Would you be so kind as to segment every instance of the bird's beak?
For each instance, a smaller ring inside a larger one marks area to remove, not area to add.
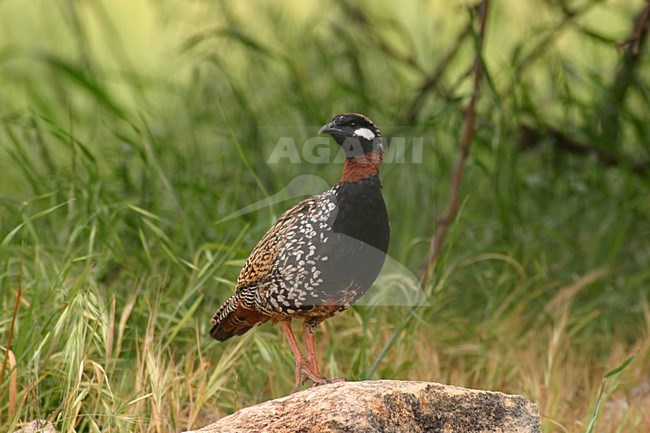
[[[338,131],[338,129],[332,126],[332,122],[325,124],[319,131],[319,134],[330,134],[333,132]]]

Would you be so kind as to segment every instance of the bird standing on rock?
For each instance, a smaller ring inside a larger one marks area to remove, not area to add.
[[[349,307],[367,291],[376,279],[384,263],[390,236],[389,221],[378,175],[384,152],[380,132],[371,120],[360,114],[349,113],[337,115],[318,132],[328,134],[341,146],[346,156],[342,175],[337,185],[321,194],[300,202],[283,214],[252,251],[238,277],[235,294],[220,307],[212,318],[210,336],[222,342],[236,335],[242,335],[254,326],[269,321],[279,323],[291,347],[295,360],[295,377],[296,389],[300,388],[302,373],[316,385],[331,382],[320,374],[316,359],[314,334],[318,324]],[[299,348],[290,325],[291,319],[304,319],[303,329],[307,355],[306,359]]]

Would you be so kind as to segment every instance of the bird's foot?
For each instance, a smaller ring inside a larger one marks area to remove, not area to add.
[[[295,376],[295,380],[296,386],[294,392],[299,390],[302,384],[307,383],[305,382],[310,381],[315,385],[313,386],[322,385],[328,383],[328,379],[325,378],[313,371],[310,365],[306,359],[302,358],[302,359],[297,360],[296,365]],[[306,376],[303,381],[301,379],[303,372]]]
[[[330,379],[325,377],[321,377],[322,381],[317,382],[311,381],[313,382],[313,386],[318,386],[328,384],[343,382],[347,382],[347,379],[342,377],[340,378],[336,378]],[[305,378],[303,382],[304,384],[308,379],[309,378]]]
[[[294,392],[300,391],[301,385],[305,385],[308,381],[312,381],[312,386],[318,386],[335,383],[344,382],[348,381],[345,377],[329,379],[323,376],[318,373],[313,371],[311,366],[307,360],[303,359],[296,362],[296,384]],[[302,378],[302,373],[306,374],[304,378]]]
[[[348,380],[342,377],[340,378],[336,378],[330,379],[326,377],[320,375],[313,377],[309,375],[305,375],[307,376],[302,379],[302,385],[306,384],[309,381],[311,381],[313,387],[329,384],[342,382],[346,382]]]
[[[346,378],[342,377],[339,378],[327,379],[327,383],[334,383],[345,382],[349,381]]]

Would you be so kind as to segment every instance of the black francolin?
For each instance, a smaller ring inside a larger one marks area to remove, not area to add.
[[[346,156],[342,175],[337,185],[321,194],[300,202],[283,214],[253,250],[238,277],[235,294],[222,305],[212,318],[211,336],[220,341],[245,333],[254,326],[269,321],[278,322],[290,344],[295,360],[296,389],[300,386],[302,372],[316,385],[329,382],[320,374],[315,354],[314,334],[319,323],[349,307],[367,291],[376,279],[383,265],[389,243],[389,222],[378,175],[384,151],[380,132],[370,119],[360,114],[339,114],[321,129],[318,133],[330,134],[342,148]],[[291,319],[302,319],[307,358],[301,353],[290,325]]]

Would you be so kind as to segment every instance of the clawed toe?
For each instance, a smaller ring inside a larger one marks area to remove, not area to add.
[[[345,382],[349,381],[346,378],[342,377],[340,378],[326,379],[327,383],[334,383]]]
[[[297,363],[296,368],[296,391],[300,388],[301,384],[305,384],[307,381],[311,381],[314,386],[322,385],[328,383],[329,383],[328,379],[313,371],[311,367],[307,361],[303,359]],[[303,372],[305,375],[304,379],[301,380],[299,379]]]
[[[305,366],[306,368],[301,371],[305,373],[305,377],[301,380],[301,385],[305,385],[308,381],[312,382],[312,386],[314,387],[329,384],[342,382],[346,382],[348,380],[345,378],[336,378],[330,379],[323,376],[317,375],[311,370],[307,371],[309,367]]]

